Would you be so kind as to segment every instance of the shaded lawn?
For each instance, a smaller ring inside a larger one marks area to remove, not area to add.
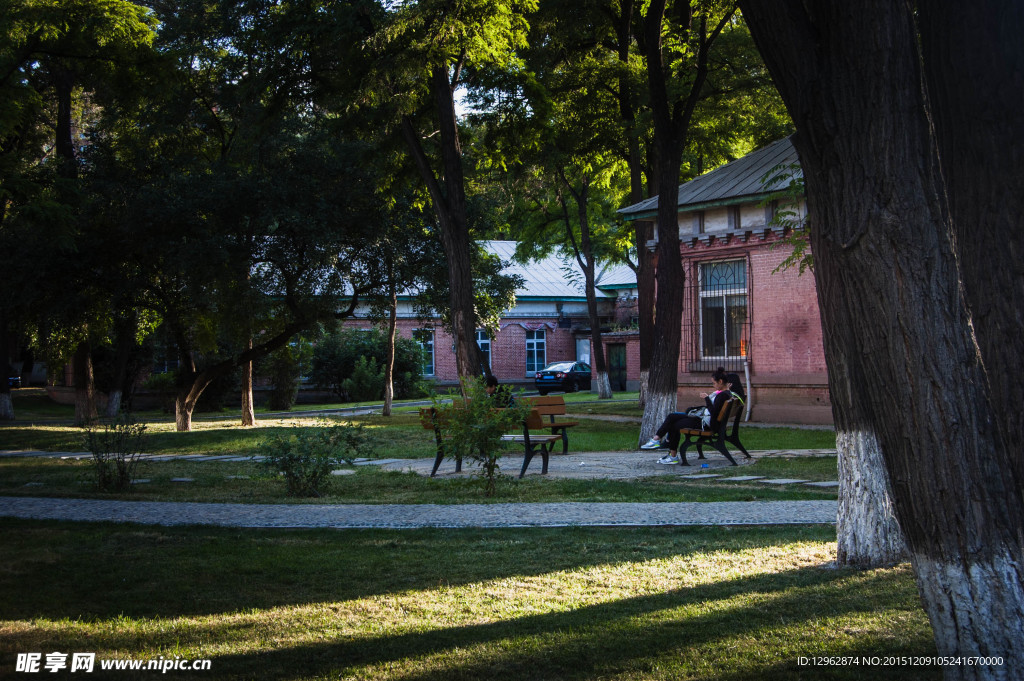
[[[175,432],[173,423],[148,421],[143,446],[147,453],[180,454],[225,454],[250,455],[264,437],[298,427],[314,427],[322,420],[314,417],[261,418],[255,428],[244,428],[236,424],[219,421],[195,421],[191,432]],[[366,416],[335,420],[365,424],[372,437],[376,456],[390,458],[421,458],[434,456],[435,451],[433,433],[420,427],[417,412],[403,412],[390,417]],[[64,425],[20,424],[0,427],[0,450],[85,451],[84,430]],[[570,431],[570,447],[572,451],[636,451],[638,424],[582,418],[580,424]],[[818,449],[835,447],[835,431],[808,430],[789,428],[745,428],[741,427],[741,440],[748,450],[777,449]]]
[[[799,655],[934,655],[930,628],[920,607],[909,566],[867,571],[834,569],[834,529],[823,527],[361,531],[297,531],[170,528],[0,520],[0,547],[6,559],[0,577],[0,635],[9,651],[96,651],[98,658],[212,658],[212,669],[202,679],[516,679],[940,679],[940,670],[920,667],[800,667]],[[14,671],[11,657],[0,657],[0,672]]]
[[[247,503],[431,503],[438,504],[583,501],[599,502],[736,501],[837,499],[836,490],[793,485],[774,486],[756,482],[730,482],[719,479],[691,480],[681,476],[661,476],[632,480],[580,480],[530,475],[521,480],[510,475],[500,476],[494,498],[483,497],[483,481],[475,477],[447,477],[432,479],[417,474],[381,471],[374,466],[355,467],[352,475],[332,476],[321,497],[298,499],[287,496],[284,482],[261,465],[250,462],[193,462],[189,461],[141,462],[135,477],[151,480],[123,494],[102,493],[96,490],[90,461],[19,457],[0,459],[0,495],[114,498],[144,501],[193,501]],[[816,458],[766,459],[738,468],[715,469],[726,476],[755,475],[832,481],[837,477],[835,457]],[[518,471],[518,464],[511,460],[503,468],[508,474]],[[191,483],[174,482],[173,478],[193,478]]]

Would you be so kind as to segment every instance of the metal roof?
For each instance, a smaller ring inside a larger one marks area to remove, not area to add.
[[[516,274],[524,278],[524,285],[515,292],[518,299],[528,299],[585,300],[584,279],[583,273],[574,259],[565,260],[557,253],[538,260],[531,260],[525,265],[513,260],[517,244],[515,241],[484,241],[480,243],[486,251],[499,257],[507,266],[502,270],[502,274]],[[610,295],[600,289],[606,285],[619,287],[629,282],[630,276],[635,286],[635,277],[627,266],[606,266],[598,270],[596,285],[599,297]]]
[[[794,178],[802,176],[796,151],[789,136],[722,166],[679,186],[678,191],[678,204],[679,208],[696,209],[735,202],[740,198],[754,199],[784,188],[788,185],[789,177],[778,178],[770,184],[762,184],[762,180],[776,167],[795,164]],[[657,216],[658,196],[619,210],[628,219]]]

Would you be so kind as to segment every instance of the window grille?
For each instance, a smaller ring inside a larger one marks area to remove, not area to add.
[[[491,354],[490,350],[491,342],[486,330],[476,330],[476,341],[483,356],[483,361],[487,367],[491,367]]]
[[[684,364],[689,372],[711,372],[721,365],[728,371],[742,371],[744,362],[751,359],[751,329],[752,323],[750,286],[751,276],[748,259],[730,260],[695,263],[688,275],[684,300],[682,351]]]

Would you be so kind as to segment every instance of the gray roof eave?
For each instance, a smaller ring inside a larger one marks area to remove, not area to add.
[[[758,194],[735,197],[701,203],[687,204],[678,206],[678,212],[682,213],[736,205],[763,201],[775,196],[778,192],[766,192]],[[624,216],[625,221],[629,221],[652,218],[656,218],[658,213],[657,209],[633,213],[629,213],[627,208],[617,211]]]

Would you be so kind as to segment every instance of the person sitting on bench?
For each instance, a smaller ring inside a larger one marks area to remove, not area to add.
[[[509,386],[501,385],[495,376],[489,375],[486,380],[485,391],[496,407],[503,408],[514,406],[514,397]]]
[[[663,439],[666,439],[669,450],[668,454],[659,459],[658,463],[667,465],[679,463],[678,450],[682,429],[691,429],[712,430],[717,428],[717,418],[725,401],[734,398],[743,399],[732,391],[728,375],[723,367],[719,367],[712,375],[713,393],[699,393],[705,399],[705,406],[691,408],[684,412],[673,412],[669,414],[651,439],[640,447],[646,450],[657,449],[663,446]],[[738,387],[742,392],[742,384]],[[739,383],[738,375],[735,382]]]

